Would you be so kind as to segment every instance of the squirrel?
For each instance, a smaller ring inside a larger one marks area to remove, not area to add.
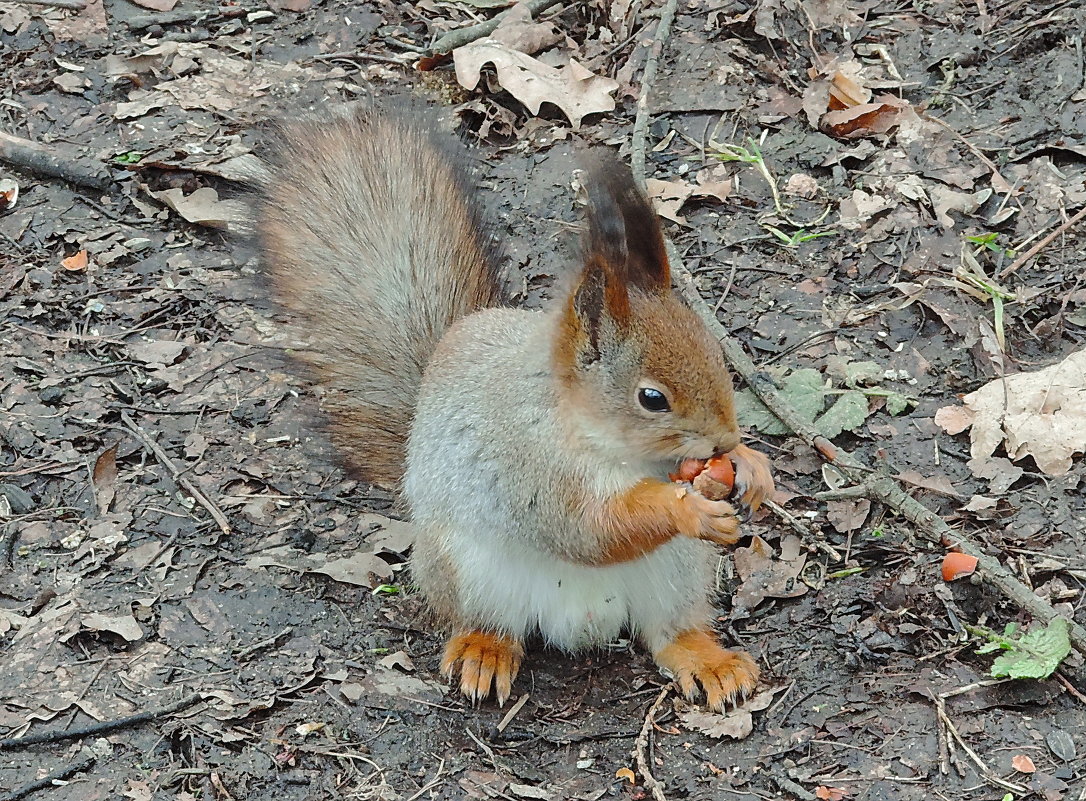
[[[737,508],[667,478],[681,461],[727,454],[735,466],[735,497],[753,509],[774,489],[768,458],[740,443],[731,379],[716,338],[672,290],[661,225],[628,169],[612,158],[598,157],[587,171],[588,215],[582,265],[567,293],[547,311],[503,307],[498,257],[454,136],[437,134],[425,113],[365,106],[282,124],[257,219],[261,255],[274,297],[290,319],[290,332],[309,346],[300,356],[322,388],[333,441],[363,480],[399,488],[417,533],[409,567],[426,605],[449,630],[440,669],[474,703],[495,694],[500,706],[508,699],[531,636],[570,653],[612,641],[625,631],[639,640],[691,700],[700,693],[718,711],[754,690],[760,669],[748,653],[723,649],[711,628],[717,546],[732,546],[739,540]]]

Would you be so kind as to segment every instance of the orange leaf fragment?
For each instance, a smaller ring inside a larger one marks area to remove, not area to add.
[[[1017,771],[1023,773],[1031,774],[1035,772],[1036,768],[1034,763],[1030,757],[1024,754],[1018,754],[1012,757],[1011,763],[1013,768]]]
[[[88,264],[88,253],[84,248],[71,256],[66,258],[61,261],[61,266],[66,270],[74,272],[85,270]]]
[[[845,790],[838,788],[819,785],[815,791],[815,796],[823,801],[841,801],[849,795]]]
[[[626,779],[632,784],[636,784],[636,778],[634,772],[627,766],[616,771],[615,778]]]
[[[963,553],[951,552],[946,554],[942,563],[942,579],[947,582],[968,576],[974,573],[978,562],[978,558]]]

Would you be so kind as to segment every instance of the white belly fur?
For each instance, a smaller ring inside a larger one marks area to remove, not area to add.
[[[706,602],[705,595],[716,560],[715,548],[703,542],[678,537],[638,560],[602,567],[591,567],[565,562],[530,547],[476,534],[459,542],[462,547],[450,549],[459,581],[461,606],[467,620],[480,627],[502,631],[522,639],[538,631],[549,644],[568,651],[607,644],[626,630],[642,638],[651,649],[661,647],[680,629],[691,625],[691,613],[699,614]]]

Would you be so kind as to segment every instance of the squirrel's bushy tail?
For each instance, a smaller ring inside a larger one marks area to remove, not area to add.
[[[334,439],[352,466],[367,480],[395,486],[402,477],[404,452],[424,368],[443,333],[456,319],[499,302],[496,262],[459,153],[431,134],[433,118],[427,113],[380,111],[368,106],[355,111],[283,124],[257,220],[261,249],[276,299],[291,317],[291,334],[309,345],[300,355],[324,389]]]

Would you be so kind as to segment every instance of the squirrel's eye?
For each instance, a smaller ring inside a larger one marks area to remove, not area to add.
[[[665,395],[660,391],[654,388],[648,387],[639,388],[638,399],[641,406],[645,409],[651,412],[665,412],[670,411],[670,405]]]

